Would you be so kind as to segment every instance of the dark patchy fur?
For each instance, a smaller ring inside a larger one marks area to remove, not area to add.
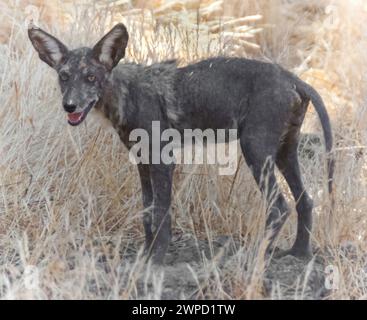
[[[289,253],[299,257],[308,257],[312,254],[310,236],[312,225],[312,201],[303,185],[297,155],[297,149],[300,131],[308,105],[312,101],[319,115],[324,132],[327,152],[332,149],[332,137],[329,119],[321,98],[314,89],[278,65],[240,58],[212,58],[178,69],[175,62],[171,61],[145,66],[137,64],[116,64],[123,56],[128,37],[126,28],[120,23],[92,49],[84,48],[65,52],[64,45],[41,30],[33,28],[29,30],[30,37],[41,58],[59,72],[68,68],[72,79],[67,82],[60,81],[64,102],[72,101],[77,110],[82,110],[97,98],[95,108],[110,120],[125,145],[130,149],[129,134],[133,129],[142,128],[151,133],[152,121],[160,121],[161,129],[174,128],[181,132],[185,129],[238,129],[238,137],[247,163],[252,170],[255,180],[269,202],[267,228],[273,230],[272,240],[276,236],[289,213],[287,204],[277,185],[274,173],[274,165],[278,166],[288,183],[297,203],[298,229],[295,243]],[[143,219],[146,237],[146,250],[152,254],[154,262],[162,264],[171,236],[171,222],[170,211],[173,165],[140,165],[138,167],[142,187],[143,205],[146,210]],[[85,82],[85,77],[91,72],[97,77],[93,84]],[[331,192],[331,185],[333,162],[329,161],[329,187]],[[60,55],[47,55],[47,51],[57,51],[60,47]],[[111,55],[111,60],[105,55],[106,51]],[[267,177],[267,186],[264,182],[263,176]],[[274,188],[277,192],[274,199]]]

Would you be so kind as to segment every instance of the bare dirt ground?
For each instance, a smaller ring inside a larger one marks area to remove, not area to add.
[[[227,236],[219,237],[210,242],[203,240],[198,240],[188,233],[173,241],[169,248],[164,266],[154,267],[147,265],[141,265],[136,275],[136,286],[130,297],[134,299],[149,299],[153,298],[164,299],[207,299],[214,298],[207,292],[211,282],[215,281],[215,276],[219,274],[229,274],[235,271],[233,265],[237,264],[239,257],[243,256],[246,248],[241,248],[239,243]],[[321,257],[317,255],[310,261],[306,262],[290,256],[274,259],[268,259],[265,269],[265,275],[263,281],[263,289],[264,298],[283,299],[296,299],[300,296],[304,299],[325,299],[330,291],[325,288],[325,263]],[[122,271],[131,269],[139,256],[140,248],[133,245],[120,249],[122,263],[121,267]],[[98,265],[109,273],[106,255],[101,252]],[[233,288],[224,285],[222,289],[230,297]],[[95,283],[91,283],[91,291],[96,290]],[[123,281],[127,287],[127,276]],[[211,271],[208,274],[208,264]],[[243,265],[244,271],[246,271],[246,265]],[[107,296],[109,290],[105,288]]]

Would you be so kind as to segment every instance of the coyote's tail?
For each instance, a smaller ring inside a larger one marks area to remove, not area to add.
[[[333,190],[333,179],[334,173],[335,161],[331,152],[333,147],[333,137],[332,132],[329,115],[328,114],[324,103],[321,97],[317,91],[311,86],[303,82],[297,83],[297,89],[301,89],[300,93],[311,99],[311,100],[318,115],[322,126],[327,154],[328,179],[328,185],[329,193],[331,194]]]

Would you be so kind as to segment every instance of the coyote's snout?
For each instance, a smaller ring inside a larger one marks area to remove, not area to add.
[[[296,240],[289,253],[299,257],[308,257],[312,255],[310,236],[312,229],[312,200],[303,186],[297,153],[300,130],[310,101],[312,102],[320,118],[324,134],[327,153],[332,150],[332,134],[329,118],[320,95],[310,86],[278,65],[240,58],[211,58],[179,69],[173,60],[149,66],[137,64],[117,64],[124,57],[129,35],[124,25],[118,24],[93,47],[70,50],[57,39],[39,28],[30,26],[29,37],[40,58],[57,71],[63,99],[63,106],[68,115],[69,125],[80,125],[94,107],[110,121],[127,148],[131,149],[135,143],[128,138],[133,129],[140,128],[151,134],[152,122],[159,121],[161,131],[172,128],[181,133],[186,129],[214,129],[237,130],[242,151],[258,185],[268,203],[266,226],[272,233],[271,241],[275,239],[290,212],[285,199],[279,188],[274,171],[275,164],[284,176],[297,203],[298,222]],[[146,239],[146,251],[155,263],[162,263],[171,238],[171,220],[170,209],[172,180],[174,165],[151,162],[147,164],[138,164],[144,210],[143,220]],[[328,167],[329,191],[332,187],[333,161],[329,158]],[[162,141],[160,145],[161,150],[170,141]]]

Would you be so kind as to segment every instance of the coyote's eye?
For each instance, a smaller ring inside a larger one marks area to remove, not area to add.
[[[60,73],[60,75],[59,75],[61,80],[65,82],[65,81],[69,80],[69,75],[66,73]]]
[[[87,78],[89,82],[94,82],[96,78],[94,75],[89,75]]]

